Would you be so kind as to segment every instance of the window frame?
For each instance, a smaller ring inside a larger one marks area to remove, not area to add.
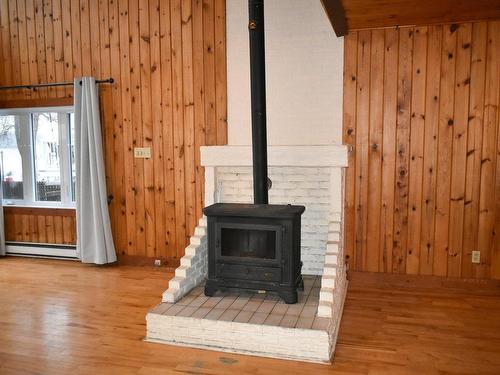
[[[72,200],[73,196],[72,187],[72,169],[71,147],[74,142],[71,142],[71,121],[70,116],[74,114],[74,106],[51,106],[49,107],[36,107],[0,109],[0,116],[14,116],[25,115],[28,123],[23,125],[25,130],[20,132],[23,145],[29,145],[19,150],[21,156],[23,172],[23,200],[15,199],[5,199],[1,197],[4,206],[62,208],[68,208],[72,209],[76,208],[76,202]],[[59,159],[60,163],[61,201],[40,201],[36,200],[35,154],[34,123],[33,114],[47,112],[59,113],[64,115],[65,121],[59,121],[58,125]]]

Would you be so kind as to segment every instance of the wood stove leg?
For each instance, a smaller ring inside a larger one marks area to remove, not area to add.
[[[218,289],[217,287],[209,284],[207,280],[206,286],[205,284],[204,292],[205,296],[211,297],[214,296]]]
[[[297,303],[298,299],[298,295],[296,290],[283,290],[279,291],[279,296],[284,300],[286,304],[293,304]]]

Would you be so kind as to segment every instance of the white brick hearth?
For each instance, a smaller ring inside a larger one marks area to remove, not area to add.
[[[266,325],[201,319],[191,317],[163,315],[154,310],[148,314],[148,339],[158,341],[268,356],[328,362],[335,345],[347,285],[342,242],[343,218],[342,208],[343,196],[343,169],[347,164],[347,151],[345,146],[268,146],[269,176],[273,184],[269,194],[270,204],[300,204],[306,207],[302,220],[301,244],[302,270],[303,275],[316,275],[321,277],[316,316],[329,320],[323,330],[302,329],[285,327],[271,327]],[[201,162],[205,169],[205,206],[216,202],[249,203],[253,202],[252,177],[252,159],[250,146],[211,146],[201,148]],[[194,288],[204,281],[207,274],[207,257],[206,218],[201,218],[176,272],[163,296],[163,303],[177,303]],[[302,345],[287,346],[290,339]],[[311,348],[311,352],[304,351],[304,344]]]

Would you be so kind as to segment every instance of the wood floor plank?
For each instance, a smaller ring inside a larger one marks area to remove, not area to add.
[[[306,374],[497,374],[500,366],[500,320],[496,318],[500,312],[500,283],[496,281],[464,281],[446,278],[352,272],[333,365],[325,365],[285,361],[143,342],[146,327],[145,316],[149,308],[158,303],[172,272],[166,268],[114,266],[110,267],[95,267],[76,262],[8,257],[0,259],[0,374],[7,374],[233,374]]]

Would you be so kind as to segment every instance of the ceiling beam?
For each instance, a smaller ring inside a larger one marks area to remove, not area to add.
[[[346,17],[344,8],[341,0],[321,0],[321,1],[331,23],[333,27],[335,34],[339,37],[346,35],[348,31]]]

